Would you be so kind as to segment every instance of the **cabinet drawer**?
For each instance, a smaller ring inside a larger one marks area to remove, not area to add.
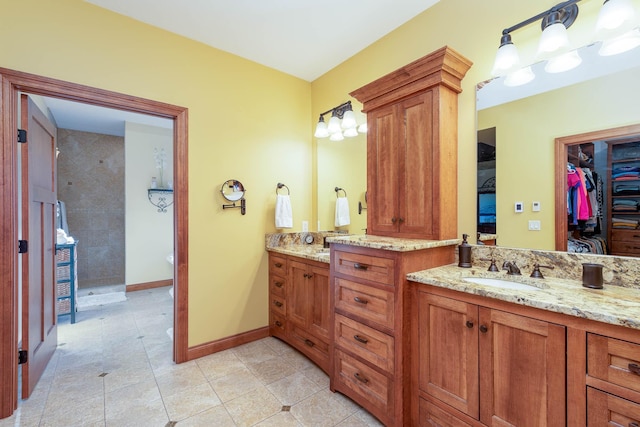
[[[285,316],[286,314],[286,302],[284,298],[280,296],[274,294],[270,294],[270,310],[274,311],[276,313],[282,315],[280,316]]]
[[[338,314],[335,314],[335,331],[334,338],[337,345],[376,366],[389,372],[393,372],[394,364],[394,338],[390,336],[356,321]]]
[[[393,413],[394,407],[392,394],[393,386],[393,381],[384,375],[379,373],[358,360],[336,349],[334,357],[334,373],[336,382],[351,390],[357,396],[354,400],[363,400],[369,403],[375,410],[369,411],[375,414],[379,412],[388,416]],[[368,409],[368,405],[361,405]]]
[[[286,286],[286,281],[283,277],[275,275],[270,275],[269,280],[269,290],[273,295],[277,295],[284,298],[286,296],[285,291]]]
[[[640,251],[640,241],[635,242],[629,241],[615,241],[611,240],[611,253],[614,254],[620,254],[620,255],[624,254],[637,255]]]
[[[336,310],[341,310],[346,313],[352,314],[376,323],[386,328],[393,329],[394,325],[394,302],[395,300],[393,292],[383,290],[344,279],[338,278],[334,278],[335,306]]]
[[[335,251],[335,272],[357,278],[369,280],[388,285],[394,285],[394,260],[390,259],[360,254],[339,251]]]
[[[269,259],[269,272],[278,274],[285,277],[287,272],[287,265],[285,257],[276,255],[270,254]]]
[[[471,425],[457,418],[453,415],[449,413],[428,401],[420,397],[419,412],[419,427],[430,427],[434,426],[443,427],[472,427]]]
[[[633,230],[615,229],[611,229],[611,240],[617,242],[634,242],[640,245],[640,230]]]
[[[640,404],[588,387],[587,390],[587,422],[589,426],[624,426],[634,427],[640,424]]]
[[[588,337],[587,347],[588,353],[587,372],[589,376],[603,380],[635,391],[640,392],[640,345],[633,343],[590,333]]]
[[[273,310],[270,315],[270,325],[271,333],[275,335],[282,336],[286,334],[286,322],[285,317],[275,313]]]
[[[329,344],[323,340],[311,334],[294,324],[291,324],[290,335],[292,338],[292,344],[298,348],[321,367],[328,370],[329,356]]]

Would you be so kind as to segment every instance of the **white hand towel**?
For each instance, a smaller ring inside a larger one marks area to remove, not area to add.
[[[350,220],[349,209],[348,201],[346,197],[341,197],[336,199],[335,224],[336,228],[337,227],[345,226],[350,224]]]
[[[292,209],[289,195],[282,195],[278,194],[277,196],[275,210],[275,224],[276,228],[292,228],[293,224]]]

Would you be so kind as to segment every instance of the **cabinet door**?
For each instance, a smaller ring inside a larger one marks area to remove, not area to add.
[[[399,234],[426,238],[434,235],[432,215],[437,215],[437,210],[434,211],[433,201],[436,191],[433,178],[436,172],[437,163],[433,158],[438,155],[434,142],[434,127],[437,129],[434,113],[438,109],[433,107],[434,98],[433,89],[402,102],[400,112],[404,125],[402,129],[404,134],[401,140],[404,142],[400,156],[399,167],[400,173],[398,187],[394,190],[398,193],[399,217]],[[457,183],[453,182],[449,188],[455,189]]]
[[[447,298],[418,292],[419,362],[419,385],[422,390],[455,408],[477,419],[479,415],[478,372],[478,306]]]
[[[311,305],[308,310],[309,320],[309,331],[313,334],[322,338],[329,339],[330,320],[330,307],[329,294],[330,290],[329,283],[329,272],[328,268],[322,268],[313,266],[309,266],[308,275],[310,298]]]
[[[308,281],[308,277],[307,264],[301,262],[289,260],[289,275],[288,277],[290,281],[287,295],[288,309],[288,317],[290,321],[306,329],[308,325],[309,309],[311,304],[310,297],[311,299],[310,287]]]
[[[640,425],[640,404],[588,387],[587,390],[587,417],[589,426],[615,426],[634,427]]]
[[[479,341],[480,361],[481,422],[490,426],[516,426],[520,427],[539,426],[564,426],[566,409],[565,390],[566,356],[565,327],[496,310],[480,308],[480,337]]]
[[[400,139],[402,135],[402,123],[398,111],[398,106],[394,104],[369,113],[367,120],[369,124],[367,156],[368,224],[368,234],[392,235],[398,231],[398,197],[402,189],[398,187],[400,170],[398,166],[399,151],[404,151],[404,145]]]

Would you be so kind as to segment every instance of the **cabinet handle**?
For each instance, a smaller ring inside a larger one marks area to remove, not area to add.
[[[303,276],[304,278],[308,278],[308,274],[306,273],[304,273]]]
[[[281,302],[277,301],[273,301],[273,304],[278,307],[282,307],[284,305]]]
[[[397,220],[395,217],[394,217],[393,218],[392,216],[391,221],[394,225]]]
[[[467,328],[471,328],[469,329],[473,328],[474,324],[473,322],[468,320],[467,322],[466,320],[466,324],[465,324]]]
[[[633,373],[633,374],[640,375],[640,365],[633,363],[629,363],[628,366],[629,371]]]
[[[356,372],[355,374],[354,372],[354,377],[358,380],[366,384],[370,381],[359,374],[361,373]]]
[[[636,423],[638,422],[631,422],[630,424],[629,422],[629,427],[640,427],[640,424]]]
[[[305,339],[305,344],[310,347],[316,346],[314,345],[316,344],[312,341],[308,339]]]
[[[282,282],[275,282],[275,286],[279,288],[281,288],[282,287],[284,283]]]
[[[369,267],[369,266],[365,264],[355,263],[354,264],[354,268],[358,270],[361,270],[366,271]]]
[[[354,297],[354,301],[361,304],[368,304],[368,300],[358,297]]]
[[[313,274],[309,274],[308,273],[307,278],[311,279],[309,278],[313,278]]]
[[[274,264],[276,266],[274,267],[280,268],[284,265],[283,264],[278,262]]]
[[[398,220],[399,223],[403,223],[405,221],[404,218],[400,217]]]
[[[479,328],[482,333],[486,333],[488,330],[487,326],[483,325],[482,324]]]
[[[368,343],[368,339],[362,337],[356,334],[354,337],[355,340],[364,344],[366,344]]]
[[[278,321],[276,321],[275,324],[276,326],[281,327],[282,327],[282,322]]]

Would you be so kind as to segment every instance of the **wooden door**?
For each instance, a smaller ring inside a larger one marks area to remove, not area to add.
[[[478,364],[478,306],[422,292],[418,292],[419,386],[421,390],[476,419],[479,415]]]
[[[329,269],[325,267],[309,266],[309,281],[311,297],[311,307],[309,307],[309,331],[316,336],[323,338],[328,341],[330,332],[330,305],[329,298],[330,294],[329,281]]]
[[[289,274],[288,276],[290,281],[287,296],[287,317],[294,323],[306,330],[308,326],[308,312],[310,304],[310,297],[307,267],[305,263],[290,260],[289,265]]]
[[[401,134],[402,121],[398,114],[397,105],[393,104],[370,112],[367,119],[369,126],[367,141],[367,188],[368,194],[367,229],[369,234],[378,235],[387,235],[391,236],[397,233],[399,217],[398,208],[398,194],[402,189],[398,187],[399,177],[398,152],[403,149],[402,142],[398,140]]]
[[[56,167],[55,162],[56,138],[56,129],[27,95],[21,95],[21,127],[27,131],[27,143],[22,145],[22,239],[28,241],[28,252],[22,256],[22,349],[28,351],[28,362],[22,366],[22,399],[29,397],[52,356],[57,344],[57,325],[54,259],[55,259],[56,211]]]
[[[513,314],[486,308],[480,308],[480,337],[479,341],[480,355],[480,421],[490,426],[542,427],[565,426],[566,402],[565,398],[566,350],[565,327]]]
[[[435,238],[434,222],[433,217],[438,212],[434,207],[434,199],[439,196],[435,193],[439,187],[434,185],[434,176],[436,176],[434,157],[438,155],[434,148],[434,128],[437,128],[437,121],[434,117],[437,112],[437,106],[433,106],[434,100],[433,89],[422,94],[403,101],[401,111],[404,123],[403,132],[404,147],[400,154],[398,193],[399,216],[401,220],[399,224],[399,235],[411,238]],[[451,187],[449,191],[455,191],[455,187]]]

